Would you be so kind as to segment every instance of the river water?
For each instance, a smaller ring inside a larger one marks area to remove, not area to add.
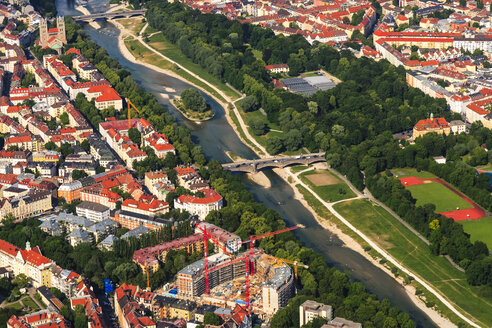
[[[312,248],[323,255],[329,265],[349,273],[352,279],[363,283],[369,291],[377,295],[380,299],[388,298],[393,305],[408,313],[419,327],[438,327],[412,301],[401,286],[390,276],[375,266],[361,255],[344,246],[342,241],[329,231],[322,228],[308,210],[298,201],[294,199],[294,193],[291,187],[277,175],[271,171],[264,172],[271,181],[271,188],[265,188],[253,183],[244,177],[243,182],[254,195],[258,201],[275,210],[282,216],[288,226],[303,224],[306,228],[296,230],[296,235],[305,245]],[[251,159],[257,157],[237,136],[225,118],[225,110],[211,97],[204,95],[207,101],[215,112],[215,116],[212,120],[199,124],[185,120],[169,102],[167,95],[179,94],[183,90],[191,86],[187,83],[164,74],[155,72],[143,66],[132,63],[125,59],[118,48],[118,31],[112,24],[102,23],[102,29],[96,30],[88,26],[84,29],[95,42],[106,49],[111,56],[119,61],[123,67],[131,72],[134,79],[142,86],[145,91],[153,93],[163,105],[167,107],[178,123],[186,126],[191,130],[193,140],[202,147],[203,151],[208,159],[216,159],[222,162],[230,162],[225,151],[230,151],[244,158]],[[81,14],[74,9],[74,0],[56,0],[59,15],[76,15]],[[104,9],[105,0],[94,0],[89,8],[92,12]],[[168,92],[170,87],[176,92]]]

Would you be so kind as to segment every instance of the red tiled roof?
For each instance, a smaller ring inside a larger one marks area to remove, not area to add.
[[[427,119],[421,120],[415,125],[414,129],[418,130],[419,131],[424,131],[428,129],[446,128],[450,126],[449,125],[448,123],[444,118],[440,117],[441,118]]]

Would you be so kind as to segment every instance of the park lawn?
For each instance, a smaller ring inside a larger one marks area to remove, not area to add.
[[[478,166],[476,167],[478,170],[487,171],[492,171],[492,164],[488,163],[490,164]]]
[[[429,178],[437,178],[436,176],[429,172],[423,171],[418,172],[416,169],[410,168],[399,168],[395,169],[390,170],[395,176],[396,177],[400,178],[401,177],[410,177]]]
[[[422,206],[430,203],[435,205],[437,213],[452,211],[459,209],[466,209],[473,208],[473,206],[441,184],[436,182],[432,182],[419,185],[408,186],[404,187],[409,190],[414,198],[417,200],[416,205],[418,206]]]
[[[16,301],[16,302],[6,305],[5,308],[9,309],[18,310],[22,310],[23,306],[24,305],[20,302],[22,301]]]
[[[347,219],[353,225],[391,255],[399,262],[415,274],[419,276],[433,286],[452,303],[459,309],[467,313],[466,315],[484,327],[492,327],[492,300],[480,296],[480,288],[467,285],[465,274],[454,268],[444,257],[432,255],[427,245],[385,210],[379,206],[373,204],[366,200],[353,200],[334,205],[334,209]],[[449,318],[457,317],[448,309],[441,305],[440,310]]]
[[[156,34],[149,39],[149,45],[153,47],[154,42],[159,42],[159,48],[154,48],[165,56],[168,57],[212,84],[218,88],[226,94],[230,99],[235,100],[239,98],[238,94],[235,92],[219,79],[212,75],[207,70],[203,68],[199,65],[194,63],[181,52],[176,46],[171,43],[161,34]]]
[[[479,240],[486,243],[489,249],[492,249],[492,216],[484,217],[477,220],[469,220],[459,221],[463,226],[465,232],[470,234],[470,238],[472,242]]]
[[[344,182],[327,170],[309,170],[311,171],[304,172],[299,175],[299,178],[313,190],[317,194],[326,202],[333,202],[345,199],[352,198],[356,196],[355,194]],[[309,175],[323,174],[332,180],[331,184],[323,185],[315,185],[308,177]]]
[[[29,296],[24,298],[23,297],[22,301],[25,306],[27,306],[33,310],[39,310],[39,307]]]

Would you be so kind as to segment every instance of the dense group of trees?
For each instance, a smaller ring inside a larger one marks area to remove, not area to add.
[[[181,100],[185,109],[188,110],[201,113],[205,112],[207,109],[207,105],[204,98],[197,89],[189,88],[184,90],[183,90],[181,94]]]

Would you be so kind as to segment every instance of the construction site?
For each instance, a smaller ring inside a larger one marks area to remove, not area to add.
[[[246,306],[249,312],[267,316],[274,314],[278,309],[284,307],[295,293],[295,282],[298,266],[308,267],[300,263],[277,258],[264,253],[259,249],[254,248],[254,241],[280,233],[295,229],[295,227],[252,238],[241,243],[250,243],[250,249],[244,253],[236,254],[230,254],[226,249],[219,245],[222,252],[210,256],[206,253],[204,258],[189,265],[178,272],[176,281],[177,297],[192,300],[200,304],[210,304],[225,307],[234,307],[237,303]],[[217,244],[204,228],[203,233],[205,238]],[[294,264],[293,271],[288,264]]]

